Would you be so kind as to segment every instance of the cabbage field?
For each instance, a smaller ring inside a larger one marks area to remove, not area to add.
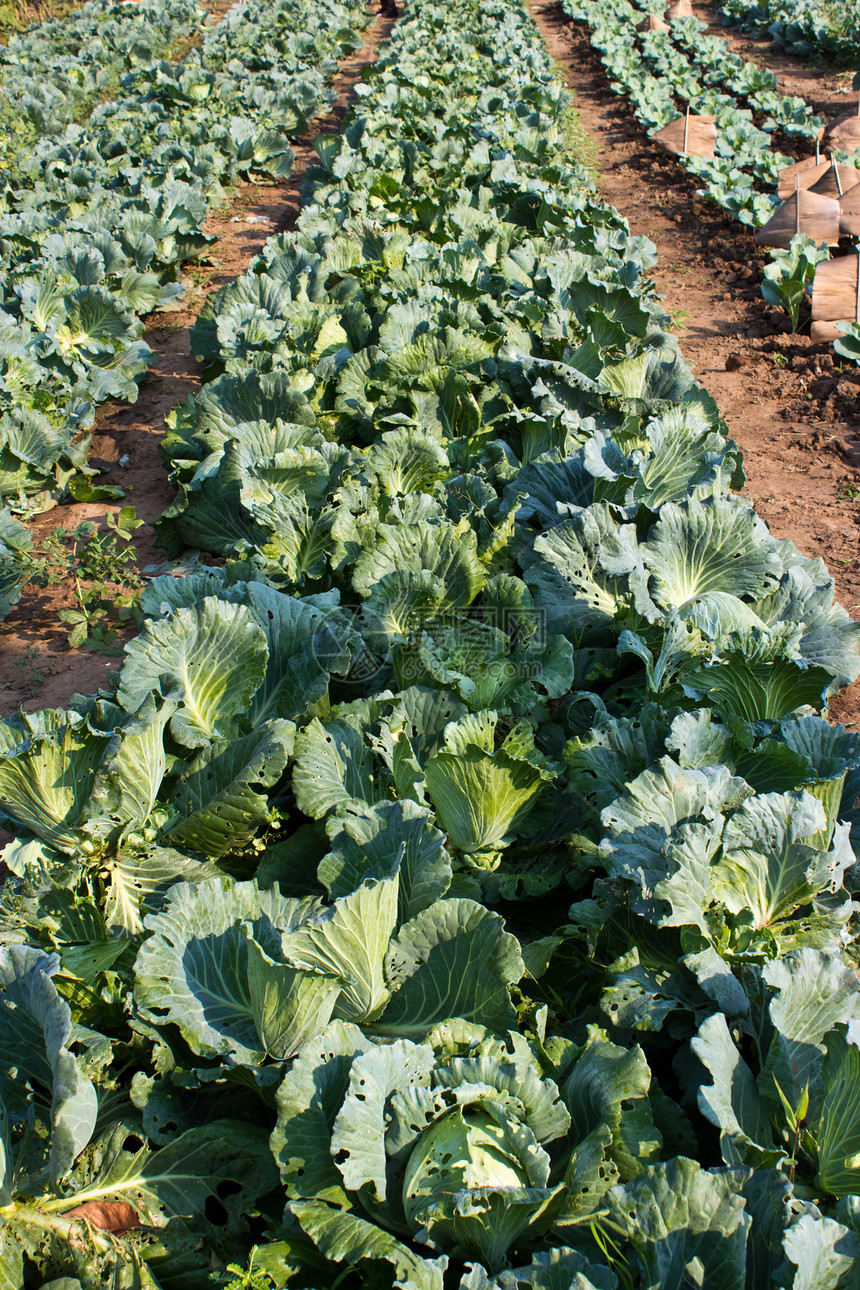
[[[744,26],[759,34],[765,34],[789,51],[803,55],[834,57],[845,61],[849,66],[856,65],[858,44],[860,40],[860,5],[857,0],[722,0],[720,11],[723,21]]]
[[[0,499],[33,512],[67,490],[84,501],[92,491],[87,453],[95,409],[108,398],[136,401],[138,383],[154,356],[143,340],[142,315],[169,307],[180,292],[180,268],[205,248],[207,203],[242,174],[288,176],[295,156],[290,142],[331,98],[330,79],[335,57],[359,44],[367,15],[339,3],[254,0],[232,9],[222,22],[202,32],[204,14],[189,0],[180,0],[162,19],[163,5],[146,0],[130,10],[97,0],[72,19],[48,25],[38,39],[16,38],[0,58],[4,87],[0,107],[0,152],[5,144],[0,207],[0,254],[2,261],[0,415]],[[9,612],[28,573],[29,534],[8,506],[0,512],[0,617]],[[196,57],[174,64],[158,57],[168,41],[181,42],[198,35]],[[105,98],[115,84],[119,96]]]
[[[860,675],[860,636],[823,563],[770,532],[745,494],[743,459],[714,400],[685,363],[652,277],[656,247],[600,199],[591,174],[574,158],[575,108],[523,0],[408,0],[337,132],[318,137],[299,219],[206,301],[190,337],[204,383],[169,415],[159,450],[177,494],[155,530],[175,569],[147,581],[140,624],[109,687],[60,707],[17,711],[0,720],[0,821],[7,832],[0,906],[0,1285],[15,1290],[675,1290],[860,1289],[860,897],[860,736],[828,721],[828,703]],[[99,0],[3,50],[0,354],[0,593],[11,612],[30,574],[32,516],[61,497],[95,495],[87,438],[100,403],[134,398],[150,360],[142,318],[178,298],[182,268],[207,246],[206,212],[240,177],[288,177],[309,124],[332,100],[337,60],[360,46],[371,17],[357,0],[244,0],[211,21],[185,0],[115,7]],[[563,0],[648,128],[664,125],[674,102],[647,89],[657,61],[688,83],[706,64],[730,166],[696,173],[712,199],[749,227],[770,217],[780,161],[764,160],[758,133],[815,145],[810,109],[721,55],[687,19],[625,45],[623,22],[648,13],[624,0]]]

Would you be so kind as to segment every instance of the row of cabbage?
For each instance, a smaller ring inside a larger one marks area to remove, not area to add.
[[[2,91],[0,98],[0,132],[5,170],[16,155],[46,135],[57,136],[68,124],[85,119],[101,99],[115,96],[122,76],[135,65],[170,57],[181,43],[199,35],[207,13],[193,0],[175,0],[167,7],[147,0],[123,6],[114,0],[91,0],[79,10],[66,17],[30,26],[23,35],[12,36],[0,52]]]
[[[590,25],[614,89],[632,102],[637,118],[654,133],[678,117],[679,109],[716,117],[715,158],[683,154],[679,159],[686,169],[706,184],[701,191],[745,225],[766,225],[781,203],[777,191],[780,171],[793,165],[792,158],[772,149],[772,134],[817,141],[825,119],[814,115],[802,99],[779,96],[775,74],[733,54],[726,40],[708,34],[705,25],[694,18],[673,19],[669,31],[639,30],[637,48],[629,35],[649,10],[618,0],[608,7],[589,0],[565,0],[567,14]],[[788,312],[793,330],[798,328],[801,304],[811,293],[817,264],[830,259],[829,244],[799,231],[787,245],[777,236],[764,235],[764,244],[784,245],[764,269],[763,298]],[[860,353],[855,334],[856,324],[850,321],[838,325],[846,334],[834,342],[837,353],[856,362]],[[825,146],[834,165],[857,167],[860,154],[841,151],[825,135]],[[750,108],[737,109],[737,103],[746,101]],[[754,114],[758,116],[762,127],[755,126]]]
[[[613,89],[630,101],[637,119],[651,132],[662,128],[688,109],[695,114],[715,115],[718,132],[715,157],[681,156],[678,161],[701,181],[709,197],[748,226],[764,224],[779,203],[776,192],[778,172],[795,160],[773,148],[774,133],[794,139],[816,139],[824,124],[800,97],[780,95],[775,74],[733,54],[725,40],[708,34],[706,25],[693,17],[673,19],[669,33],[656,30],[636,31],[649,16],[652,7],[621,0],[563,0],[563,9],[570,18],[588,24],[593,46],[599,50]]]
[[[836,604],[825,567],[774,538],[741,497],[742,465],[716,408],[682,361],[646,272],[654,256],[566,158],[570,103],[522,5],[418,0],[348,118],[343,136],[319,139],[313,203],[201,317],[194,340],[208,383],[174,413],[163,449],[179,494],[159,533],[176,552],[190,544],[222,557],[220,567],[151,582],[114,691],[0,725],[0,802],[14,840],[3,853],[0,1037],[16,1064],[0,1073],[5,1122],[0,1180],[0,1266],[11,1286],[200,1288],[210,1268],[245,1259],[272,1285],[484,1290],[700,1286],[852,1287],[860,1284],[860,1099],[852,821],[860,784],[860,740],[815,715],[858,671],[858,628]]]
[[[289,140],[306,133],[310,120],[332,99],[331,80],[338,57],[360,45],[368,14],[358,0],[249,0],[233,8],[178,65],[146,57],[130,57],[118,97],[99,104],[84,124],[68,123],[65,99],[33,116],[38,136],[2,175],[0,218],[0,494],[8,509],[0,513],[0,551],[7,554],[0,580],[0,611],[8,612],[26,575],[29,533],[10,513],[45,509],[71,484],[86,478],[87,434],[96,407],[107,398],[136,399],[138,382],[155,356],[142,339],[144,314],[170,306],[181,291],[180,270],[213,240],[202,231],[209,203],[243,175],[287,176],[295,157]],[[15,52],[24,64],[22,36]],[[34,60],[38,61],[41,38],[36,35]],[[169,7],[163,31],[172,30]]]
[[[695,18],[675,18],[667,31],[646,30],[650,6],[638,7],[621,0],[604,5],[588,0],[565,0],[566,14],[588,24],[611,79],[612,88],[629,99],[638,120],[655,134],[688,107],[692,114],[714,115],[717,128],[716,157],[681,155],[680,163],[706,185],[701,192],[748,226],[763,226],[780,205],[776,181],[785,166],[793,166],[793,159],[772,149],[772,134],[816,142],[826,122],[800,99],[780,96],[773,72],[738,57],[723,39],[708,34],[707,27]],[[830,257],[829,245],[799,231],[784,250],[777,250],[763,273],[762,294],[768,303],[786,310],[796,331],[802,302],[810,295],[817,265]],[[854,322],[838,325],[849,334],[833,344],[840,356],[858,361]],[[833,164],[857,166],[860,156],[839,150],[825,141]],[[631,37],[638,27],[636,45]]]
[[[856,66],[860,49],[860,0],[721,0],[719,10],[723,22],[742,26],[759,34],[765,34],[793,54],[823,58],[834,58],[849,66]]]

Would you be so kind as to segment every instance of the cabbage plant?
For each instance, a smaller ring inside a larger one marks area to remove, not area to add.
[[[380,1228],[395,1242],[405,1239],[438,1254],[477,1259],[491,1273],[501,1268],[510,1247],[534,1241],[552,1222],[561,1205],[565,1188],[551,1182],[548,1145],[566,1134],[571,1119],[552,1080],[542,1077],[536,1060],[522,1040],[497,1038],[476,1028],[471,1034],[461,1026],[440,1026],[425,1044],[402,1040],[382,1047],[369,1042],[356,1027],[335,1022],[302,1050],[277,1092],[278,1120],[271,1143],[289,1199],[287,1214],[326,1254],[332,1252],[340,1234],[365,1232],[354,1244],[355,1258],[375,1257]],[[324,1086],[323,1103],[315,1092]]]

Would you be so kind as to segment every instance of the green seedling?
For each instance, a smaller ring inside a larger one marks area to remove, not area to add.
[[[134,507],[122,507],[118,514],[106,513],[103,529],[93,520],[83,521],[73,529],[57,529],[31,557],[29,582],[39,587],[54,587],[72,579],[76,606],[59,612],[58,616],[68,629],[68,644],[71,649],[87,644],[94,652],[117,655],[115,644],[121,625],[133,617],[143,582],[135,567],[136,555],[130,536],[144,522],[136,517]]]
[[[764,299],[771,304],[784,309],[789,314],[793,332],[798,329],[800,307],[805,297],[810,294],[817,264],[828,259],[830,254],[827,244],[818,245],[815,239],[799,233],[792,238],[789,249],[773,251],[773,261],[765,267],[761,289]]]
[[[243,1269],[239,1264],[229,1263],[224,1272],[212,1274],[213,1282],[224,1290],[272,1290],[274,1283],[269,1273],[253,1267],[257,1253],[257,1246],[252,1249],[247,1268]]]

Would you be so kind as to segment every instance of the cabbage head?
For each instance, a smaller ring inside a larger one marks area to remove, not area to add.
[[[478,1257],[492,1270],[499,1268],[510,1245],[547,1210],[556,1193],[546,1188],[549,1172],[549,1158],[525,1123],[507,1118],[498,1103],[482,1099],[468,1106],[453,1108],[434,1123],[417,1141],[406,1164],[402,1196],[405,1215],[418,1240],[441,1250],[452,1250],[464,1257]]]

